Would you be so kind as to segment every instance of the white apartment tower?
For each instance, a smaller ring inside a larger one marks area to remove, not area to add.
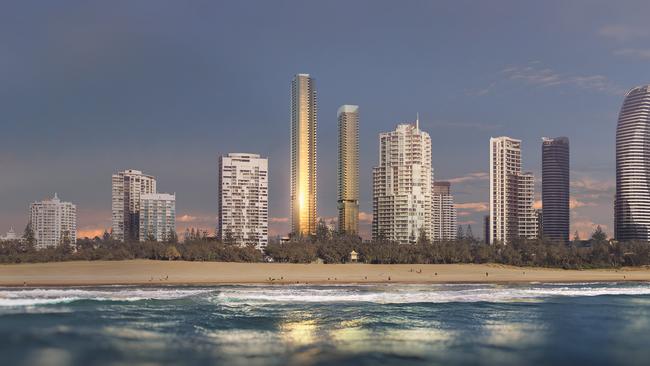
[[[530,173],[522,174],[521,163],[521,140],[503,136],[490,139],[490,200],[489,243],[500,241],[505,244],[516,238],[537,238],[537,216],[533,208],[534,198],[534,176]]]
[[[518,176],[517,197],[518,235],[521,238],[533,239],[538,237],[539,229],[539,212],[534,207],[534,176],[530,171],[522,174]]]
[[[455,240],[457,235],[457,215],[454,203],[454,198],[450,191],[451,182],[441,182],[434,182],[432,194],[432,240],[436,241]]]
[[[175,194],[155,193],[148,193],[140,195],[139,214],[139,241],[152,240],[161,242],[169,240],[175,235],[175,216]]]
[[[66,243],[72,245],[76,243],[77,230],[76,225],[76,206],[69,202],[62,202],[56,193],[52,199],[32,203],[30,209],[30,222],[34,237],[37,250],[50,247],[56,247],[62,243]]]
[[[156,178],[152,176],[143,174],[141,171],[129,169],[112,175],[112,235],[114,239],[122,241],[139,239],[139,221],[140,201],[141,195],[147,194],[156,193]]]
[[[399,124],[395,131],[380,133],[379,165],[373,168],[373,216],[372,235],[374,240],[380,238],[400,243],[415,243],[422,232],[431,240],[432,236],[432,186],[433,174],[431,162],[431,140],[428,133],[419,130],[419,123],[416,119],[416,124]]]
[[[218,236],[222,241],[228,239],[241,246],[248,245],[254,246],[259,249],[263,249],[268,244],[268,159],[256,154],[236,153],[231,153],[226,156],[221,156],[219,164],[219,201]]]

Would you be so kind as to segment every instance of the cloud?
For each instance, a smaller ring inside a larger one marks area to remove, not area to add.
[[[449,179],[447,181],[453,184],[459,184],[477,181],[489,180],[489,173],[485,172],[473,172],[475,173],[470,173],[464,176],[459,177],[455,178]]]
[[[289,218],[287,217],[271,217],[270,219],[269,217],[269,222],[272,223],[287,223],[289,222]]]
[[[608,25],[599,29],[598,34],[606,38],[613,39],[617,41],[622,42],[640,38],[646,38],[650,36],[650,28],[644,28],[640,27],[625,25]]]
[[[179,217],[177,217],[177,221],[180,222],[186,223],[190,222],[194,222],[198,219],[196,218],[198,217],[185,214]]]
[[[615,191],[615,183],[611,180],[598,180],[588,177],[582,177],[584,178],[572,179],[570,185],[574,192],[574,196],[584,199],[596,199],[605,198],[612,199]]]
[[[644,60],[650,60],[650,49],[627,48],[623,48],[625,49],[619,49],[615,51],[614,50],[614,55],[627,57],[639,59]]]
[[[526,84],[543,88],[563,86],[569,86],[580,89],[619,95],[623,93],[624,90],[610,82],[608,78],[602,75],[578,75],[564,74],[556,71],[550,68],[541,67],[538,62],[532,62],[525,66],[513,66],[505,68],[501,72],[507,80],[521,82]]]
[[[464,215],[472,213],[484,212],[489,211],[489,207],[488,202],[468,202],[466,203],[456,203],[455,208],[459,211],[459,215]]]
[[[361,211],[363,212],[359,212],[359,222],[362,223],[372,223],[373,216],[372,213],[368,213]]]
[[[217,222],[217,217],[209,215],[184,214],[176,217],[177,223],[192,224],[199,225],[212,225]]]
[[[491,82],[487,87],[483,88],[475,89],[471,89],[466,91],[465,94],[469,96],[483,96],[488,94],[499,84],[496,82]]]
[[[573,209],[583,207],[592,207],[596,206],[596,203],[592,202],[587,202],[579,200],[575,197],[571,197],[569,203],[570,209]]]

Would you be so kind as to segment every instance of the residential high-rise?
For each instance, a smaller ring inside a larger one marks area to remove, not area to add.
[[[148,193],[140,195],[139,216],[139,240],[143,241],[147,240],[164,241],[170,240],[176,236],[175,213],[175,194],[155,193]]]
[[[543,230],[542,235],[551,239],[567,242],[569,240],[570,222],[570,179],[569,156],[569,139],[566,137],[548,138],[542,138],[542,204],[543,208],[542,215]]]
[[[259,249],[265,248],[268,243],[268,159],[256,154],[236,153],[231,153],[220,158],[219,163],[218,238],[223,241],[229,241],[240,246],[251,245]]]
[[[432,185],[433,173],[431,163],[431,141],[429,134],[420,130],[418,121],[414,124],[399,124],[395,131],[380,133],[379,165],[373,168],[373,214],[372,235],[374,239],[383,239],[401,243],[415,243],[421,234],[432,239]]]
[[[518,236],[520,238],[532,239],[537,238],[539,234],[538,227],[538,212],[534,207],[534,177],[532,173],[526,172],[518,176],[517,198]]]
[[[616,136],[616,187],[615,210],[615,238],[620,241],[633,240],[650,241],[650,100],[650,85],[632,88],[626,95],[619,115]]]
[[[317,107],[315,81],[307,74],[297,74],[292,81],[291,94],[291,167],[290,190],[291,231],[293,235],[315,235],[317,216],[317,166],[316,161],[317,157],[316,142],[317,120]]]
[[[62,243],[66,243],[72,245],[76,243],[77,234],[76,217],[76,206],[69,202],[62,202],[56,193],[52,199],[32,203],[30,207],[30,223],[34,236],[36,249],[41,249],[49,247],[56,247]]]
[[[141,171],[129,169],[112,175],[112,237],[117,240],[123,241],[128,240],[137,241],[139,238],[139,226],[140,196],[144,194],[156,193],[156,181],[155,177],[143,174]]]
[[[432,238],[434,241],[455,240],[457,235],[457,216],[453,196],[450,191],[450,182],[439,181],[441,182],[434,182],[432,194]]]
[[[517,238],[537,238],[537,216],[533,208],[534,200],[534,176],[530,173],[522,174],[521,165],[521,141],[504,136],[490,139],[490,218],[489,243],[499,241],[506,244],[511,240]]]
[[[359,201],[359,129],[358,125],[359,121],[358,106],[354,105],[342,105],[338,111],[338,213],[338,232],[356,235],[358,231]]]

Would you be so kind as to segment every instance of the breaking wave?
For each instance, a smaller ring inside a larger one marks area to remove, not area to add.
[[[349,302],[367,302],[385,304],[420,303],[479,302],[501,302],[530,301],[552,297],[570,297],[614,295],[650,295],[650,285],[629,284],[625,285],[615,284],[604,285],[596,284],[578,284],[574,285],[503,286],[497,285],[396,285],[374,286],[346,286],[321,288],[313,287],[308,288],[292,287],[256,287],[225,289],[218,293],[217,298],[218,302],[255,304],[272,303],[326,303]]]
[[[466,285],[406,285],[400,284],[370,285],[311,286],[301,285],[279,286],[223,286],[194,288],[168,287],[145,288],[136,287],[18,289],[0,289],[0,307],[22,307],[68,303],[87,300],[94,301],[134,302],[144,300],[155,300],[168,301],[189,298],[196,298],[218,304],[233,306],[240,304],[259,305],[268,304],[315,303],[359,303],[363,302],[385,304],[430,303],[474,302],[491,302],[495,303],[535,301],[553,297],[588,297],[610,295],[650,295],[650,284],[642,283],[612,283],[606,284],[585,283],[577,284],[492,285],[488,284]]]
[[[199,289],[165,288],[129,288],[118,287],[114,288],[101,288],[85,289],[81,288],[67,289],[0,289],[0,307],[47,305],[52,304],[67,303],[84,300],[99,301],[122,301],[129,302],[145,300],[171,300],[195,296],[213,291],[207,288]]]

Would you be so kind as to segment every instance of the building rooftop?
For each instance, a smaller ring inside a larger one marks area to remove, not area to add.
[[[358,105],[342,105],[338,110],[337,114],[346,113],[353,113],[358,111],[359,107]]]

